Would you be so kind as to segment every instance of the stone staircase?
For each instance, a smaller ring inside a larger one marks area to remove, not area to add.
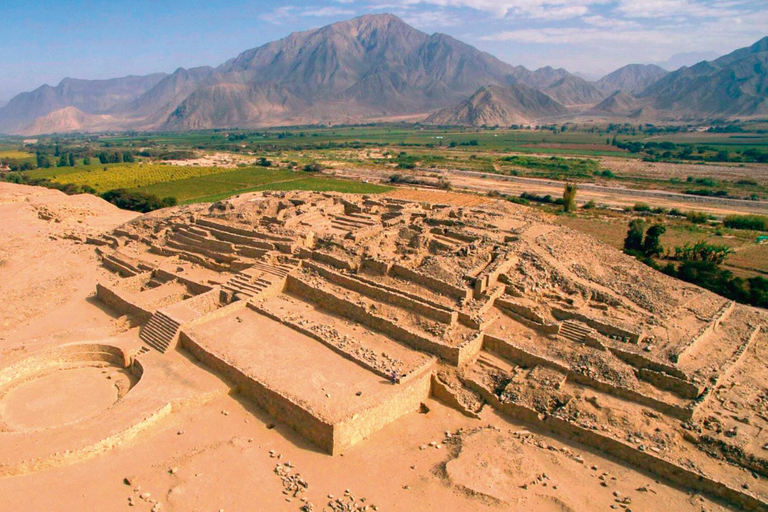
[[[568,340],[579,343],[584,343],[587,336],[593,333],[593,329],[579,322],[568,320],[562,322],[558,335]]]
[[[148,345],[162,353],[165,353],[178,332],[180,324],[160,311],[157,311],[143,328],[140,333],[140,339]]]
[[[250,299],[258,296],[266,291],[278,286],[282,289],[286,276],[296,267],[286,264],[273,265],[264,262],[256,261],[253,266],[236,274],[226,283],[222,285],[222,288],[227,291],[244,296]]]

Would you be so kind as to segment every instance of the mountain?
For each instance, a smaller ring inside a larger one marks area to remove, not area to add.
[[[645,89],[669,73],[665,70],[658,66],[650,64],[645,65],[641,64],[630,64],[619,69],[603,77],[595,83],[597,88],[606,93],[612,94],[616,91],[623,91],[631,94],[639,92]]]
[[[0,100],[0,108],[4,107],[8,102],[5,100]]]
[[[74,107],[86,114],[106,114],[117,106],[134,100],[153,87],[165,77],[164,72],[145,76],[134,76],[105,80],[82,80],[65,78],[55,87],[45,85],[31,92],[19,94],[8,102],[0,111],[0,133],[10,133],[23,130],[38,118],[66,107]]]
[[[548,67],[533,71],[520,66],[513,66],[444,34],[427,34],[411,27],[392,14],[365,15],[316,29],[291,34],[287,37],[246,51],[215,68],[178,69],[172,74],[152,75],[121,95],[114,92],[115,86],[127,82],[79,81],[83,94],[64,94],[65,82],[54,88],[46,86],[15,98],[8,107],[0,110],[0,132],[30,133],[33,126],[53,126],[48,119],[37,119],[68,106],[75,107],[84,114],[110,115],[110,129],[177,130],[321,123],[352,123],[427,115],[465,100],[483,86],[520,83],[537,88],[545,88],[570,76],[566,70]],[[103,127],[104,119],[98,118],[98,126]],[[88,118],[78,118],[87,125]]]
[[[633,96],[621,90],[618,90],[610,96],[595,106],[589,112],[596,115],[625,115],[634,111],[639,107],[639,103]]]
[[[714,52],[708,51],[703,52],[693,52],[677,53],[665,61],[652,63],[668,71],[674,71],[684,66],[688,67],[703,61],[717,59],[721,55]]]
[[[691,67],[684,67],[667,75],[639,93],[637,97],[647,106],[663,112],[665,116],[684,117],[733,116],[751,116],[768,114],[768,36],[749,47],[737,50],[727,55],[710,62],[701,62]]]
[[[101,114],[90,114],[82,111],[75,107],[69,106],[49,113],[39,117],[27,127],[30,133],[40,134],[76,132],[82,131],[104,129],[110,129],[114,124],[114,120],[111,115]]]
[[[494,86],[486,86],[481,88],[467,100],[454,107],[444,109],[430,116],[425,122],[429,124],[459,126],[509,126],[515,124],[530,124],[548,118],[567,115],[568,109],[544,93],[520,83],[506,87]]]
[[[233,126],[250,127],[287,124],[344,123],[422,113],[426,114],[466,99],[484,84],[505,85],[515,81],[546,82],[553,73],[550,69],[535,71],[509,65],[445,34],[429,35],[414,29],[395,16],[384,14],[364,16],[313,30],[291,34],[286,38],[245,52],[217,68],[219,83],[198,89],[171,114],[162,128],[176,130]]]
[[[574,117],[586,111],[619,117],[622,104],[632,109],[623,114],[675,118],[699,118],[709,116],[751,116],[765,113],[766,40],[716,60],[682,68],[665,76],[659,67],[631,65],[608,75],[595,84],[557,68],[547,67],[533,70],[507,63],[445,34],[425,34],[388,13],[364,16],[307,31],[293,33],[284,38],[244,52],[216,67],[180,68],[170,74],[161,73],[104,80],[63,79],[55,88],[47,85],[15,97],[0,110],[0,133],[37,134],[41,131],[178,130],[221,128],[255,128],[280,125],[377,122],[395,120],[449,119],[461,124],[517,124],[554,116],[567,116],[566,106]],[[617,89],[636,97],[637,103],[622,95],[605,99]]]
[[[605,94],[596,88],[595,86],[583,79],[572,75],[568,75],[556,81],[542,90],[544,92],[565,106],[572,106],[593,105],[605,98]]]

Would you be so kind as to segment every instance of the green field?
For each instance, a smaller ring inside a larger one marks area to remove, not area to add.
[[[44,178],[63,185],[67,184],[92,187],[98,193],[119,189],[152,194],[159,198],[174,197],[181,203],[204,202],[220,200],[239,193],[267,190],[285,190],[334,191],[348,193],[379,193],[387,191],[390,187],[334,178],[329,176],[314,175],[307,172],[276,168],[253,167],[237,168],[184,166],[132,163],[53,168],[30,171],[26,173],[30,178]]]
[[[245,169],[229,170],[217,174],[193,177],[176,181],[171,181],[132,189],[164,197],[175,197],[180,203],[209,202],[220,200],[236,194],[248,192],[268,190],[295,190],[332,191],[348,193],[380,193],[391,189],[384,186],[328,177],[312,176],[300,171],[261,169],[263,168],[249,168]]]

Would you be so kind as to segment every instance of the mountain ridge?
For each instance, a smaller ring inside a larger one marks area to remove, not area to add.
[[[318,28],[292,33],[285,37],[245,51],[215,67],[178,68],[174,72],[100,80],[63,79],[56,87],[46,85],[14,97],[0,111],[0,133],[34,134],[45,128],[63,131],[128,130],[195,130],[215,128],[255,128],[280,125],[342,123],[349,124],[404,119],[467,118],[522,121],[549,117],[574,118],[586,112],[616,118],[693,119],[711,116],[753,116],[766,114],[766,70],[768,66],[768,37],[713,61],[704,61],[669,73],[654,65],[629,64],[592,83],[567,71],[547,66],[534,70],[512,65],[445,34],[420,32],[392,14],[370,14]],[[476,102],[474,115],[457,113],[471,105]]]

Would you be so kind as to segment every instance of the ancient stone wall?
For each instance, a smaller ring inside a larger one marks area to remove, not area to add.
[[[333,425],[318,418],[288,397],[284,396],[257,380],[252,376],[247,375],[230,364],[209,351],[190,332],[182,331],[179,340],[180,345],[201,362],[224,377],[235,385],[240,392],[251,399],[263,410],[277,420],[287,424],[301,435],[328,453],[334,453],[334,444]]]
[[[397,324],[387,319],[371,313],[364,308],[328,291],[320,290],[294,276],[288,275],[286,290],[317,303],[328,310],[351,319],[373,329],[388,335],[419,350],[434,354],[452,364],[458,365],[461,359],[459,347],[451,346],[436,340],[432,340]]]
[[[464,289],[450,284],[440,280],[423,274],[417,271],[412,270],[397,264],[393,264],[390,271],[392,275],[408,280],[423,286],[439,294],[454,298],[460,300],[470,300],[472,291],[468,289]]]
[[[154,312],[145,309],[132,302],[129,296],[119,290],[98,283],[96,289],[96,295],[99,300],[121,315],[130,315],[140,323],[145,324],[152,316]]]
[[[397,391],[375,407],[356,414],[351,418],[335,425],[333,436],[333,455],[338,453],[375,433],[405,414],[418,410],[421,404],[429,397],[431,380],[429,372],[424,372],[410,382],[397,385]]]
[[[438,308],[395,292],[390,291],[375,285],[368,284],[353,277],[343,275],[311,262],[304,262],[304,266],[316,272],[329,281],[374,299],[403,307],[415,313],[449,325],[455,324],[459,313],[443,308]]]
[[[631,343],[638,343],[641,339],[641,333],[630,329],[626,327],[612,324],[605,321],[588,316],[578,312],[565,310],[555,306],[551,306],[552,315],[559,320],[577,320],[582,322],[593,328],[602,334],[609,336],[617,336],[621,338],[628,338]]]
[[[569,367],[559,362],[546,357],[530,353],[508,341],[491,335],[486,335],[484,341],[484,348],[495,352],[506,359],[528,367],[533,367],[539,365],[555,369],[566,374],[569,381],[578,383],[608,394],[650,407],[658,411],[679,419],[688,420],[692,417],[693,411],[692,407],[684,407],[672,404],[656,398],[645,395],[629,388],[621,387],[605,381],[599,380],[579,372],[575,372]]]

